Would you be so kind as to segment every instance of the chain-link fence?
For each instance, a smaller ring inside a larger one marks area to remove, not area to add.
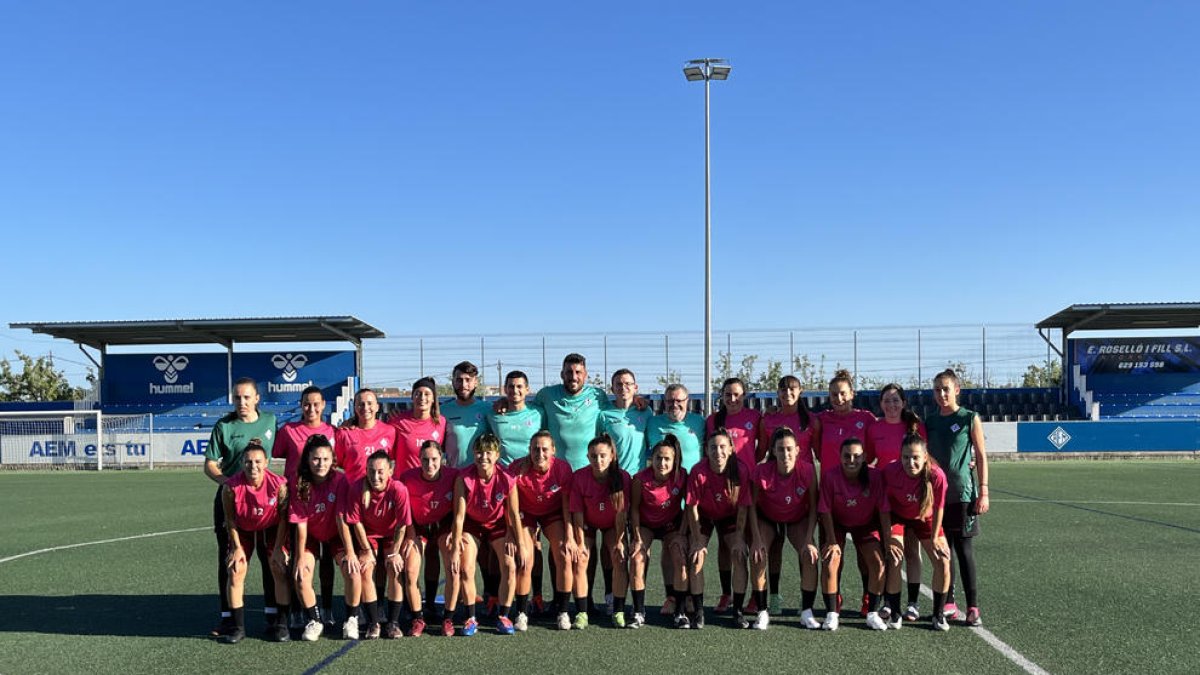
[[[1032,326],[1021,324],[932,326],[719,331],[713,333],[713,377],[718,382],[729,376],[741,376],[753,390],[774,390],[777,378],[784,374],[796,374],[809,390],[823,389],[836,370],[845,367],[855,375],[857,388],[876,388],[890,381],[912,388],[927,388],[933,375],[949,366],[959,371],[968,387],[1021,386],[1030,366],[1045,368],[1059,359]],[[643,332],[395,336],[366,343],[364,358],[365,379],[370,386],[406,389],[420,376],[432,376],[440,383],[448,383],[453,365],[466,359],[479,366],[484,387],[496,387],[509,370],[525,371],[533,389],[558,382],[562,356],[575,351],[587,357],[590,376],[605,384],[614,370],[627,367],[636,373],[643,393],[661,392],[667,382],[681,382],[694,392],[703,390],[703,332]],[[1055,331],[1049,337],[1057,345],[1062,336]]]

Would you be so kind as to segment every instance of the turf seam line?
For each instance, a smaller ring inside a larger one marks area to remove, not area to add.
[[[1025,495],[1004,490],[995,490],[1004,494],[1034,501],[1048,503],[1092,513],[1124,519],[1136,522],[1161,526],[1193,533],[1200,534],[1200,529],[1152,519],[1111,512],[1080,505],[1076,503],[1061,501],[1047,498]]]
[[[147,533],[96,541],[84,542],[52,547],[30,551],[6,557],[0,559],[0,564],[36,555],[88,546],[112,543],[177,534],[194,532],[206,530],[210,530],[211,526],[200,527],[167,531]]]
[[[358,644],[359,640],[352,640],[344,645],[338,650],[304,672],[304,675],[315,675],[330,665],[336,660],[347,653]]]
[[[992,632],[981,626],[974,626],[969,629],[1002,655],[1031,675],[1051,675],[1045,670],[1003,641]],[[928,586],[922,583],[920,592],[928,598],[932,599],[932,589]]]

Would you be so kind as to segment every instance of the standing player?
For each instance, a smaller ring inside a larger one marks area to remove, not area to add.
[[[629,628],[640,628],[645,622],[645,578],[650,556],[650,547],[656,539],[662,541],[664,565],[671,572],[663,577],[668,586],[668,596],[675,600],[670,609],[672,613],[679,608],[675,621],[682,623],[687,621],[683,611],[688,590],[687,571],[687,543],[683,523],[683,503],[687,487],[687,473],[679,465],[680,450],[678,441],[674,435],[669,434],[651,450],[650,466],[635,474],[632,482],[630,571],[634,610]]]
[[[759,428],[759,448],[769,452],[773,447],[774,432],[781,427],[791,429],[796,440],[798,451],[797,461],[814,465],[814,451],[820,436],[820,423],[816,415],[809,410],[803,396],[804,391],[800,379],[788,374],[779,380],[777,390],[779,406],[774,411],[763,414]],[[783,601],[780,591],[780,585],[784,537],[774,537],[774,542],[769,550],[769,571],[768,575],[770,595],[769,602],[770,613],[781,614]]]
[[[788,426],[780,426],[774,433],[769,447],[773,449],[774,460],[756,466],[753,471],[752,491],[755,508],[750,511],[753,542],[751,549],[752,575],[758,610],[754,628],[765,629],[769,623],[766,596],[768,552],[776,540],[788,539],[797,552],[801,573],[802,605],[801,622],[807,628],[818,627],[812,609],[816,592],[818,551],[813,542],[817,516],[817,486],[814,466],[799,459],[800,451],[794,432]]]
[[[446,420],[440,414],[435,381],[429,377],[423,377],[414,382],[411,392],[412,410],[388,417],[388,422],[397,428],[397,443],[393,457],[399,470],[405,471],[420,466],[419,456],[422,444],[429,439],[442,443],[446,432]]]
[[[361,483],[350,486],[349,497],[341,504],[340,527],[348,529],[342,535],[343,539],[352,541],[360,555],[356,556],[347,548],[346,564],[348,576],[354,579],[361,595],[360,604],[367,614],[365,639],[374,639],[380,636],[380,621],[374,577],[376,566],[381,559],[384,563],[386,596],[391,600],[398,600],[400,593],[403,559],[400,552],[411,518],[408,490],[402,483],[393,479],[394,461],[385,451],[379,450],[372,454],[367,460],[367,476]]]
[[[412,519],[401,553],[404,560],[404,575],[405,591],[413,617],[408,636],[419,637],[425,632],[426,619],[418,582],[423,558],[425,563],[425,580],[426,596],[431,604],[438,588],[438,551],[443,562],[446,581],[446,618],[452,617],[460,590],[459,577],[451,573],[454,495],[454,488],[458,473],[454,468],[445,465],[442,449],[436,441],[426,441],[422,447],[420,456],[421,466],[402,473],[400,480],[408,490]],[[399,624],[401,609],[399,594],[389,594],[388,618],[384,630],[385,637],[392,639],[401,636]],[[446,635],[454,633],[452,620]]]
[[[719,427],[727,430],[739,460],[748,467],[754,467],[762,458],[757,448],[758,428],[761,416],[758,411],[745,406],[745,398],[746,390],[744,382],[738,378],[728,378],[722,385],[719,407],[706,421],[706,437]],[[718,573],[722,592],[714,611],[719,614],[727,612],[730,606],[731,576],[732,576],[730,554],[725,546],[718,542]],[[752,599],[753,610],[757,611],[758,607]]]
[[[854,543],[859,560],[864,561],[866,566],[864,590],[867,594],[867,626],[873,629],[886,628],[876,611],[883,584],[880,527],[878,512],[883,492],[880,472],[866,465],[864,444],[856,438],[847,438],[842,445],[840,466],[826,465],[821,474],[819,511],[823,534],[822,558],[826,563],[822,576],[827,612],[822,629],[833,631],[839,627],[839,613],[837,605],[839,570],[844,560],[844,543],[848,534]]]
[[[822,475],[828,469],[839,465],[843,443],[852,437],[863,443],[868,463],[873,453],[868,441],[870,428],[875,424],[875,416],[869,411],[853,408],[855,395],[852,376],[848,370],[839,369],[829,383],[829,394],[830,408],[818,414],[820,421],[819,461]],[[858,567],[862,580],[864,592],[860,614],[864,616],[867,612],[867,564],[859,557]],[[839,607],[842,598],[838,595]]]
[[[918,540],[934,565],[932,585],[934,606],[933,627],[937,630],[946,631],[949,627],[944,615],[945,592],[949,584],[949,548],[942,529],[946,488],[945,474],[930,461],[925,441],[918,435],[910,435],[904,440],[901,459],[887,465],[882,469],[885,497],[881,503],[880,516],[882,532],[890,535],[887,557],[887,599],[891,609],[889,627],[896,629],[900,628],[900,562],[906,555],[906,548],[903,542],[910,536]]]
[[[595,534],[601,535],[601,556],[608,559],[612,575],[613,607],[612,619],[614,627],[623,628],[627,625],[624,609],[627,581],[626,565],[628,554],[625,539],[629,502],[630,479],[628,475],[617,466],[613,441],[606,435],[599,435],[589,443],[588,454],[589,466],[578,470],[573,475],[570,493],[570,509],[576,542],[582,542],[572,575],[577,608],[574,627],[581,630],[587,628],[590,599],[588,569],[588,560],[593,557]]]
[[[565,461],[557,458],[553,439],[547,430],[541,430],[534,434],[530,442],[528,456],[518,460],[507,468],[515,480],[521,509],[521,519],[524,535],[522,542],[522,559],[532,561],[534,544],[544,533],[549,543],[555,572],[553,576],[555,584],[554,603],[558,629],[567,630],[571,627],[567,606],[573,581],[573,561],[578,552],[573,539],[568,532],[570,520],[569,495],[572,479],[570,467]],[[528,623],[527,609],[530,593],[534,586],[532,578],[533,565],[527,563],[518,573],[516,584],[516,617],[514,628],[519,631],[526,630]]]
[[[376,451],[383,450],[393,456],[397,442],[396,428],[378,419],[380,406],[374,390],[364,388],[357,392],[354,399],[354,414],[336,433],[336,454],[337,464],[345,473],[348,481],[354,482],[366,477],[366,459]]]
[[[706,459],[695,466],[689,474],[686,502],[687,521],[690,537],[688,575],[694,612],[687,622],[676,621],[677,627],[703,628],[705,622],[703,601],[704,583],[703,571],[709,540],[715,529],[730,551],[733,577],[733,625],[737,628],[749,627],[742,614],[747,578],[746,558],[748,550],[744,537],[751,500],[750,478],[752,470],[737,458],[728,431],[718,427],[706,441]]]
[[[451,377],[451,383],[456,398],[440,406],[440,413],[446,422],[444,444],[448,464],[455,468],[465,467],[473,462],[471,451],[475,438],[487,431],[487,417],[491,409],[490,405],[475,397],[478,386],[478,368],[469,361],[463,361],[454,366]]]
[[[631,475],[646,467],[646,434],[648,423],[654,412],[648,407],[638,408],[633,404],[639,389],[633,371],[623,368],[614,372],[611,379],[611,386],[614,396],[613,407],[601,411],[596,432],[608,434],[614,442],[617,456],[617,463],[620,469]]]
[[[689,472],[702,458],[705,430],[705,417],[689,411],[689,392],[683,384],[674,383],[667,386],[664,395],[663,413],[653,416],[648,424],[647,433],[648,443],[652,447],[660,443],[669,434],[675,436],[680,446],[680,467]]]
[[[319,433],[332,440],[335,436],[335,429],[323,420],[325,402],[321,389],[316,386],[309,386],[303,390],[300,401],[301,417],[299,421],[286,423],[278,428],[271,457],[285,459],[285,474],[290,486],[294,487],[303,448],[309,436]]]
[[[498,466],[499,440],[489,433],[477,438],[474,450],[475,466],[461,472],[456,481],[454,495],[453,551],[451,557],[451,571],[461,577],[468,603],[467,608],[468,617],[463,626],[463,636],[473,636],[477,628],[475,613],[475,565],[479,548],[489,546],[500,562],[499,612],[496,629],[500,635],[514,634],[514,627],[509,615],[514,595],[514,581],[517,568],[525,566],[520,549],[521,530],[519,501],[515,481]],[[447,596],[447,615],[445,629],[453,633],[451,598]]]
[[[286,508],[287,492],[286,480],[268,470],[266,453],[260,440],[256,438],[250,440],[243,452],[242,471],[227,481],[222,488],[223,504],[230,546],[226,562],[230,571],[228,594],[235,629],[221,637],[224,643],[237,643],[245,637],[244,606],[244,585],[249,560],[257,551],[262,568],[264,586],[273,584],[275,598],[285,600],[277,613],[267,613],[269,638],[280,643],[289,640],[286,603],[290,593],[286,554],[276,547],[281,521],[286,532],[286,518],[280,519],[280,510]]]
[[[357,599],[351,594],[355,580],[344,557],[354,555],[353,545],[339,530],[338,514],[344,500],[348,498],[346,480],[343,474],[333,469],[333,452],[329,439],[316,433],[307,440],[297,478],[296,494],[289,501],[289,521],[296,526],[293,550],[295,561],[294,577],[307,619],[301,638],[306,641],[316,641],[324,630],[312,583],[316,560],[322,544],[331,547],[335,559],[341,567],[346,595],[346,620],[343,626],[343,637],[356,640],[358,629],[358,612]]]
[[[761,461],[765,455],[766,447],[758,448],[758,438],[761,415],[758,411],[746,406],[746,387],[742,380],[735,377],[723,381],[718,409],[706,421],[706,435],[710,435],[718,428],[725,428],[729,434],[738,458],[747,466],[752,467]]]
[[[884,385],[880,393],[880,405],[884,416],[868,429],[866,445],[874,456],[867,459],[880,469],[900,459],[901,445],[906,436],[916,434],[923,438],[927,437],[925,426],[918,416],[908,408],[904,389],[896,383]],[[910,531],[906,531],[903,542],[908,583],[908,606],[904,613],[908,621],[916,621],[919,617],[919,595],[922,572],[919,541]],[[890,605],[880,609],[881,616],[888,620],[892,619]]]
[[[944,526],[949,542],[957,557],[967,604],[966,624],[974,626],[981,625],[977,594],[973,541],[979,530],[978,517],[989,510],[988,485],[988,466],[981,420],[975,412],[959,406],[958,397],[961,391],[960,379],[952,369],[947,369],[934,378],[934,396],[940,411],[926,422],[929,438],[929,453],[946,474],[947,486]],[[955,619],[958,611],[953,605],[953,572],[946,604],[946,614]]]
[[[217,547],[218,573],[217,577],[220,603],[221,621],[212,633],[215,638],[234,631],[234,622],[228,599],[228,571],[227,558],[229,543],[223,504],[222,487],[227,480],[240,472],[244,450],[252,438],[260,439],[265,450],[270,452],[275,437],[276,417],[271,413],[258,411],[260,398],[256,382],[250,378],[240,378],[234,384],[232,395],[234,411],[221,418],[214,426],[205,455],[203,470],[208,478],[218,484],[213,503],[213,524]],[[273,583],[263,588],[268,614],[274,613],[276,604]]]
[[[527,376],[523,371],[515,370],[506,374],[504,385],[505,399],[504,412],[499,412],[489,409],[486,415],[487,427],[501,442],[500,466],[507,466],[529,454],[531,446],[530,442],[534,435],[544,428],[544,414],[540,407],[528,404],[526,400],[529,389]]]

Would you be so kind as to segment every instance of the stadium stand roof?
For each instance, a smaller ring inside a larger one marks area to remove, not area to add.
[[[1066,308],[1044,319],[1035,326],[1039,331],[1045,329],[1062,329],[1065,335],[1078,330],[1142,330],[1166,328],[1200,328],[1200,303],[1188,302],[1184,303],[1125,303],[1077,304]]]
[[[329,317],[304,317],[147,320],[142,321],[42,322],[10,323],[9,328],[22,328],[57,338],[67,339],[102,351],[108,346],[217,343],[228,347],[235,343],[294,342],[313,342],[342,341],[360,344],[363,339],[385,337],[382,331],[352,316],[333,316]]]

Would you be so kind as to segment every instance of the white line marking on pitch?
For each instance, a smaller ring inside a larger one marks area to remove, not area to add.
[[[1056,499],[1052,500],[1046,499],[991,499],[991,503],[1052,503],[1071,504],[1094,505],[1123,505],[1158,506],[1200,507],[1200,503],[1174,502],[1128,501],[1073,500],[1068,500]]]
[[[211,529],[210,526],[177,530],[148,533],[110,539],[64,545],[31,551],[7,557],[0,558],[0,564],[27,557],[41,554],[88,546],[163,536],[184,533],[188,533]]]
[[[999,652],[1030,675],[1051,675],[1042,668],[996,636],[995,634],[980,626],[968,627],[974,633],[982,639],[990,646]],[[929,586],[921,584],[921,593],[928,598],[932,599],[932,591]]]

